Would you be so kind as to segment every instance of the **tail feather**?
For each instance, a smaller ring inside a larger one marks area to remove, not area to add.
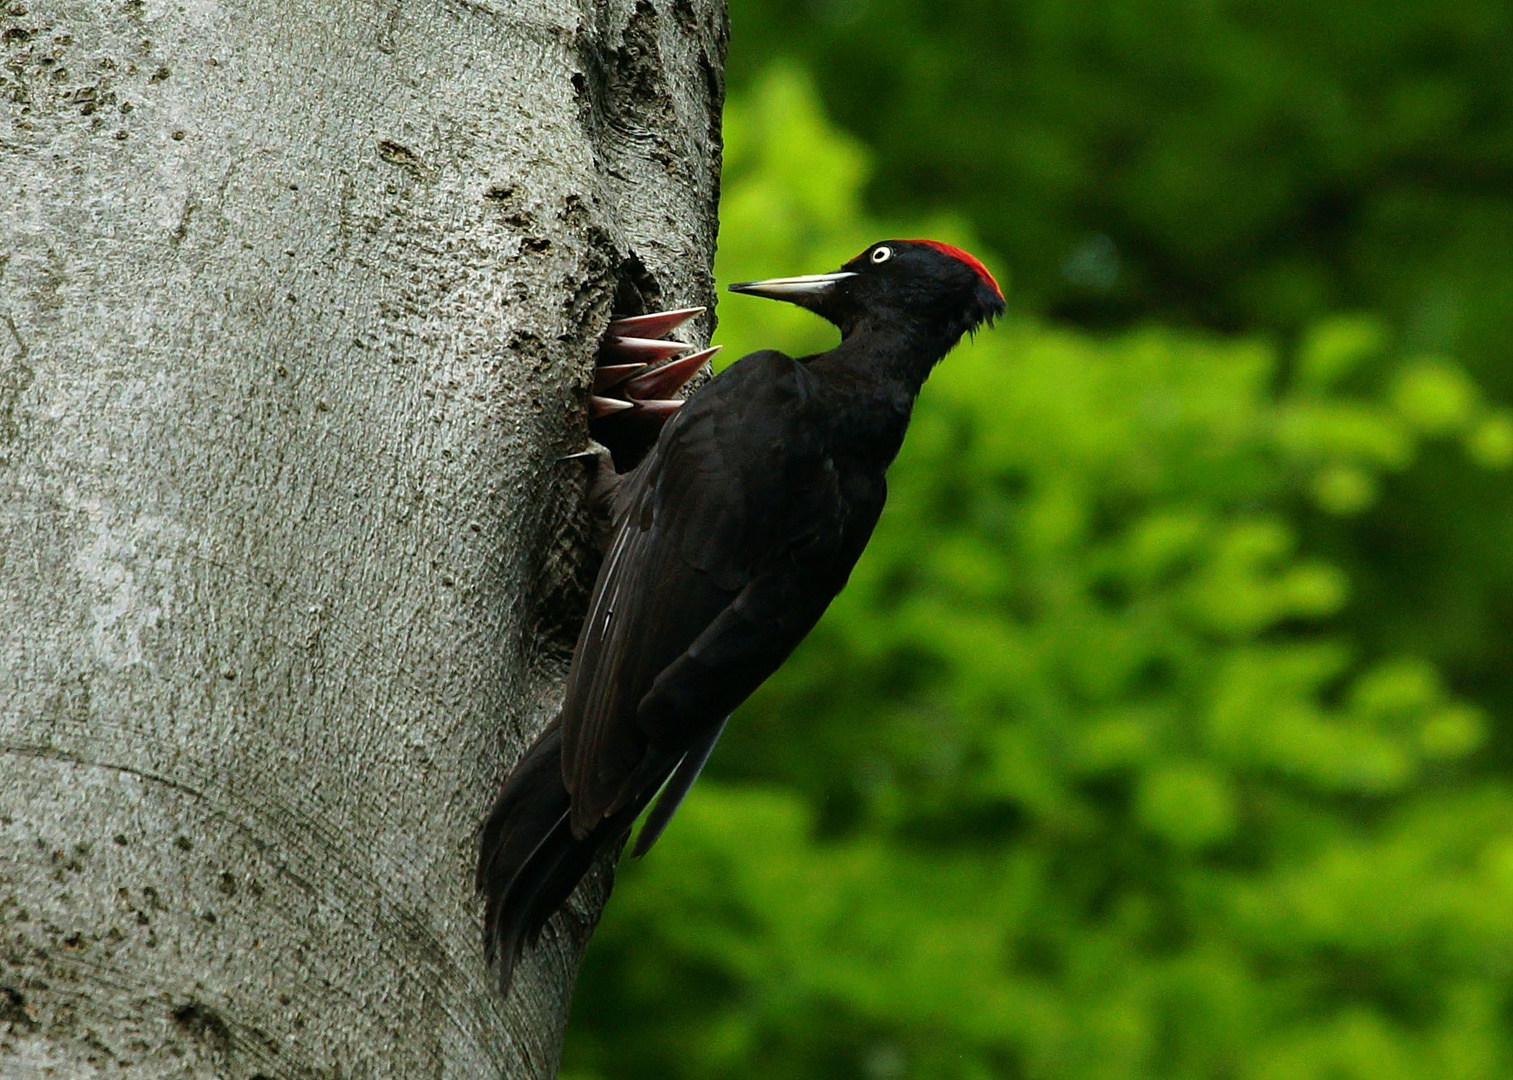
[[[562,763],[562,729],[560,717],[552,721],[511,771],[482,829],[474,888],[485,901],[485,950],[490,963],[498,963],[501,991],[508,993],[514,969],[525,947],[535,943],[549,919],[566,901],[603,851],[620,852],[636,819],[660,789],[664,793],[634,854],[643,854],[660,833],[707,758],[723,727],[723,722],[681,756],[652,748],[617,800],[617,809],[593,823],[584,835],[575,837],[571,824],[571,798],[565,784]]]
[[[560,738],[554,722],[520,760],[510,774],[483,827],[475,885],[479,893],[494,897],[503,897],[516,876],[550,834],[552,825],[568,811],[568,796],[557,775]]]
[[[561,777],[561,722],[554,720],[511,771],[482,830],[475,886],[485,901],[485,950],[490,961],[499,964],[501,989],[507,993],[514,968],[525,946],[535,941],[555,907],[536,917],[536,896],[547,884],[556,884],[550,891],[569,895],[581,874],[566,883],[554,882],[552,875],[567,848],[589,841],[574,841],[567,826],[569,797]]]
[[[549,905],[542,903],[544,891],[560,896],[565,901],[593,860],[591,851],[582,868],[566,880],[562,880],[565,860],[583,843],[573,840],[564,815],[549,831],[530,858],[498,899],[490,897],[491,920],[486,915],[485,932],[493,954],[497,956],[501,992],[508,994],[514,969],[527,945],[533,945],[561,902]]]
[[[570,798],[564,783],[561,762],[562,737],[560,719],[552,722],[511,771],[482,830],[474,887],[485,902],[484,928],[486,956],[498,966],[501,990],[507,995],[515,968],[525,947],[535,943],[549,919],[566,901],[602,851],[626,841],[633,821],[646,804],[645,797],[602,821],[581,838],[574,836],[569,824]]]

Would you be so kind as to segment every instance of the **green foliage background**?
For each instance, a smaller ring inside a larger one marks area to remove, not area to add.
[[[1244,5],[975,0],[735,0],[719,281],[823,270],[885,236],[932,235],[968,246],[1014,284],[1011,318],[947,358],[925,389],[874,543],[819,629],[736,719],[699,786],[651,857],[625,866],[581,980],[563,1070],[571,1080],[813,1077],[1068,1080],[1489,1080],[1513,1075],[1513,703],[1509,682],[1512,418],[1506,341],[1513,326],[1513,9],[1492,2]],[[727,297],[718,337],[735,356],[755,347],[826,348],[834,333],[797,308]]]

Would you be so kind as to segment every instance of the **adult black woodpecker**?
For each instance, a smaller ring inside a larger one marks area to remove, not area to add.
[[[612,533],[573,657],[562,710],[513,768],[483,828],[475,884],[485,903],[485,940],[506,994],[523,948],[537,937],[602,852],[617,856],[637,818],[661,791],[632,852],[642,856],[654,843],[702,768],[732,711],[784,661],[845,584],[884,507],[887,469],[901,447],[916,396],[932,369],[962,337],[1005,311],[1003,293],[982,263],[962,250],[927,239],[875,243],[836,272],[731,285],[731,291],[797,303],[837,325],[842,341],[830,351],[796,359],[770,349],[743,357],[682,402],[673,393],[708,357],[707,351],[653,366],[689,347],[656,340],[699,309],[642,316],[612,323],[593,402],[591,431],[607,442],[625,422],[662,424],[651,449],[610,494]]]

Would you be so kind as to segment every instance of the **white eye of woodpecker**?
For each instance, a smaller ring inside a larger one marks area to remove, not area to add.
[[[875,264],[879,264],[887,261],[893,257],[893,250],[889,247],[885,245],[879,247],[874,250],[871,256],[871,261]]]

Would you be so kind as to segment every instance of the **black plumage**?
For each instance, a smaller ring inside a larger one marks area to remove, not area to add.
[[[837,324],[843,341],[829,352],[797,359],[769,349],[740,359],[673,412],[650,452],[613,493],[614,530],[578,641],[561,712],[512,770],[483,830],[476,885],[485,902],[485,938],[506,990],[521,951],[561,906],[601,852],[618,853],[638,817],[661,790],[634,852],[650,848],[701,769],[732,710],[782,663],[844,585],[884,506],[887,470],[902,442],[916,395],[934,365],[970,330],[1004,312],[1003,295],[982,265],[965,252],[931,241],[892,241],[874,245],[834,274],[747,283],[732,290],[797,302]]]

